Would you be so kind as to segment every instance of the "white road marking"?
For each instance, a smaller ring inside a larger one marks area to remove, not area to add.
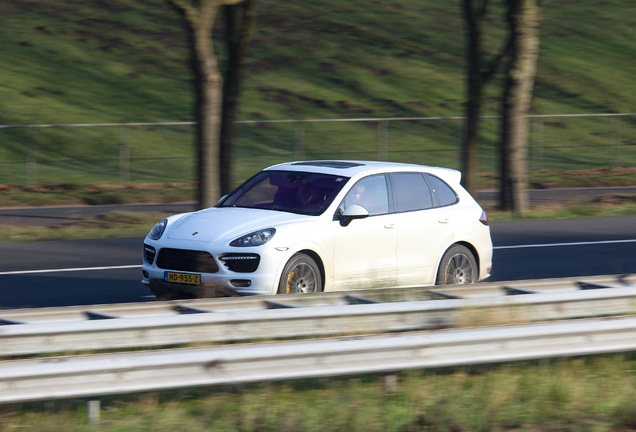
[[[607,244],[630,243],[636,242],[636,239],[628,239],[624,240],[618,240],[596,241],[581,242],[561,243],[539,244],[517,245],[501,246],[497,246],[493,248],[494,250],[505,249],[537,248],[546,247],[576,246],[596,245]]]
[[[48,269],[30,270],[14,271],[4,272],[0,272],[0,275],[32,274],[42,273],[65,272],[78,272],[83,271],[106,270],[114,270],[121,269],[140,268],[142,265],[125,265],[123,266],[94,267],[76,268]]]
[[[512,249],[535,248],[574,246],[601,245],[606,244],[636,243],[636,239],[627,239],[625,240],[615,240],[597,241],[581,242],[559,243],[537,244],[518,245],[498,246],[494,246],[494,250]],[[96,267],[74,268],[50,269],[28,270],[16,271],[0,272],[0,275],[36,274],[43,273],[68,272],[93,271],[100,270],[115,270],[124,269],[141,268],[141,265],[126,265],[122,266],[112,266]]]

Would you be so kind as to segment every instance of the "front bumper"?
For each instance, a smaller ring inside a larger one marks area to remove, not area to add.
[[[146,243],[143,248],[142,282],[160,299],[216,297],[244,295],[273,294],[276,290],[276,276],[278,269],[286,256],[279,251],[259,247],[258,253],[254,250],[223,252],[217,254],[206,251],[194,251],[182,248],[183,256],[174,257],[175,249],[166,249],[172,256],[166,258],[159,245]],[[194,274],[200,276],[200,284],[195,285],[191,284],[168,282],[167,272],[186,274]]]
[[[202,283],[198,285],[181,284],[168,282],[164,280],[164,270],[157,271],[148,269],[142,266],[142,284],[146,285],[159,298],[193,298],[216,297],[268,294],[272,293],[270,280],[262,281],[263,277],[229,275],[222,277],[216,274],[212,275],[201,274]]]

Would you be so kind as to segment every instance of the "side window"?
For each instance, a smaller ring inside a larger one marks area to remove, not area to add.
[[[446,206],[454,204],[458,202],[458,198],[456,194],[451,187],[447,185],[444,181],[434,175],[426,174],[426,177],[433,192],[435,207],[441,207]]]
[[[388,195],[385,175],[374,175],[360,180],[355,184],[347,194],[344,199],[340,207],[345,208],[353,204],[357,204],[362,206],[368,211],[370,215],[388,214]]]
[[[433,207],[431,192],[429,186],[421,173],[395,173],[390,176],[396,212],[404,212],[418,210],[428,209]]]

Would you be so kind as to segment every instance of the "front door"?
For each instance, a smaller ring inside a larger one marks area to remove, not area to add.
[[[387,181],[384,175],[373,175],[360,180],[351,189],[339,207],[343,209],[353,204],[357,204],[365,208],[369,213],[368,217],[351,221],[348,225],[342,226],[339,221],[333,221],[334,237],[334,289],[341,290],[363,289],[394,286],[397,272],[396,257],[397,231],[395,223],[395,215],[389,213]]]

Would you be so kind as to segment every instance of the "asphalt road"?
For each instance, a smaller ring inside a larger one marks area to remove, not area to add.
[[[19,243],[0,243],[0,308],[40,307],[150,301],[155,299],[140,282],[140,270],[142,238],[124,238],[120,239],[82,240]],[[495,248],[492,281],[636,273],[636,216],[619,217],[492,222],[492,235]]]

